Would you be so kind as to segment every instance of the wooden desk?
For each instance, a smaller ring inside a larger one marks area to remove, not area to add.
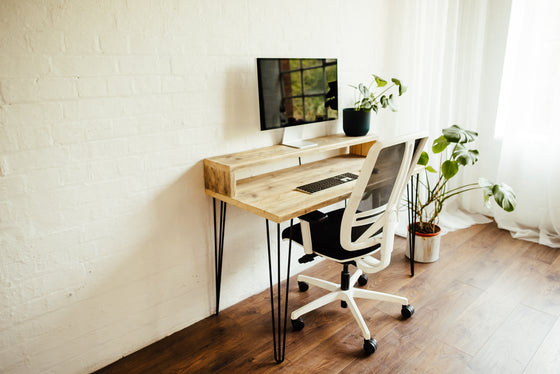
[[[287,278],[283,311],[280,283],[280,223],[289,220],[291,226],[294,218],[346,199],[350,194],[356,182],[352,181],[314,194],[309,194],[294,190],[298,186],[346,172],[352,172],[358,174],[369,149],[376,142],[377,136],[350,137],[340,134],[311,139],[318,145],[310,148],[299,149],[278,145],[226,155],[204,159],[205,193],[213,198],[216,293],[216,314],[219,314],[219,305],[227,203],[231,204],[265,218],[266,222],[273,337],[275,361],[279,363],[284,360],[290,270],[291,244],[290,240],[287,258]],[[272,265],[269,226],[269,220],[277,223],[277,264]],[[273,271],[277,267],[277,288],[275,296],[273,284]],[[272,169],[262,172],[252,171],[267,165]],[[308,163],[301,163],[304,156],[314,160]],[[216,200],[220,201],[219,217],[216,211]],[[281,163],[281,167],[274,166]]]

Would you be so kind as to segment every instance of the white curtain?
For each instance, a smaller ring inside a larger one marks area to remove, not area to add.
[[[514,236],[554,247],[560,247],[560,31],[560,0],[513,0],[501,90],[495,136],[502,141],[501,151],[497,161],[499,179],[507,180],[517,193],[518,199],[518,206],[515,212],[508,215],[493,208],[494,216],[500,227],[510,230]]]
[[[463,176],[461,183],[470,183],[477,180],[476,173],[482,173],[490,178],[496,173],[489,164],[484,162],[497,157],[494,141],[494,128],[509,18],[510,0],[422,0],[418,1],[392,1],[394,16],[394,37],[388,57],[393,59],[388,63],[408,85],[409,89],[402,99],[394,128],[396,134],[420,129],[429,131],[430,142],[441,134],[441,130],[454,124],[480,132],[479,146],[489,145],[490,153],[481,155],[481,160],[477,166]],[[456,209],[460,207],[461,199],[450,201],[449,208],[441,216],[440,224],[444,230],[451,230],[489,221],[486,216],[460,213]],[[475,192],[465,198],[482,206],[482,195]],[[401,213],[399,233],[405,234],[406,216]]]
[[[560,103],[558,94],[560,61],[559,46],[560,0],[421,0],[393,2],[395,37],[391,44],[390,64],[409,85],[408,97],[403,99],[394,132],[402,132],[414,129],[427,129],[432,140],[441,133],[441,129],[454,124],[477,131],[480,135],[475,147],[481,152],[477,166],[466,168],[456,182],[460,184],[475,182],[480,175],[496,182],[505,182],[514,188],[518,197],[518,208],[512,213],[506,213],[498,207],[485,208],[480,191],[470,192],[451,202],[441,220],[442,226],[450,230],[489,220],[485,216],[492,216],[500,227],[512,231],[512,236],[560,247],[560,146],[556,145],[560,134]]]

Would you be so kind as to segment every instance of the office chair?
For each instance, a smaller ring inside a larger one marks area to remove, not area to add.
[[[411,317],[414,311],[407,298],[353,287],[357,283],[363,287],[368,281],[366,273],[375,273],[384,269],[389,265],[393,247],[398,208],[403,192],[427,140],[423,135],[403,137],[389,141],[378,141],[370,148],[346,207],[326,213],[315,211],[300,217],[300,223],[290,228],[285,229],[282,234],[284,239],[290,238],[304,247],[305,254],[299,262],[307,262],[318,256],[343,264],[340,284],[303,275],[298,276],[299,291],[306,291],[310,284],[331,292],[292,312],[291,317],[293,329],[298,332],[305,326],[301,316],[336,300],[340,300],[343,308],[349,307],[362,332],[364,340],[363,350],[369,355],[377,350],[377,341],[373,339],[353,298],[364,298],[402,304],[401,313],[403,320]],[[356,272],[350,277],[349,264],[357,267]]]

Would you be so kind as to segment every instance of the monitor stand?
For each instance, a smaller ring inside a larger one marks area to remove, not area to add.
[[[283,135],[282,144],[291,147],[300,149],[312,147],[317,146],[317,143],[303,139],[303,130],[302,126],[294,126],[290,127],[283,128],[284,132]]]

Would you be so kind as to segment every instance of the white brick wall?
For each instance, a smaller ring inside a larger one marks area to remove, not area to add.
[[[383,53],[372,47],[370,36],[382,40],[384,36],[383,18],[390,17],[383,1],[301,0],[280,1],[246,0],[227,1],[207,0],[124,1],[70,0],[4,0],[0,2],[0,373],[87,373],[210,315],[214,307],[211,201],[203,192],[202,158],[267,145],[278,140],[280,132],[259,132],[255,61],[257,56],[338,57],[340,62],[340,88],[344,94],[347,85],[366,78],[380,63]],[[221,306],[227,307],[267,287],[264,220],[234,208],[229,211]]]

